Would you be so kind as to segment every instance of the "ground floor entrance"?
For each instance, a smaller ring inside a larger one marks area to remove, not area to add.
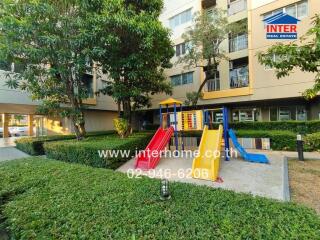
[[[0,113],[0,138],[10,138],[10,137],[14,138],[26,136],[39,136],[46,135],[45,121],[46,121],[44,116],[31,114],[23,114],[13,113],[15,114],[7,113]]]

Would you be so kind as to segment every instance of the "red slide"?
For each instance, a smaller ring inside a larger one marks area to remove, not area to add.
[[[164,129],[160,127],[155,134],[144,151],[139,154],[136,158],[136,161],[135,168],[139,168],[145,170],[154,169],[158,163],[160,159],[161,156],[160,151],[164,150],[170,139],[174,131],[173,127],[167,128],[169,129]]]

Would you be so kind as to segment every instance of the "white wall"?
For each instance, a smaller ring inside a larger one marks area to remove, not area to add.
[[[26,93],[16,89],[11,89],[4,85],[8,79],[7,78],[7,72],[0,70],[0,103],[22,104],[29,105],[39,105],[40,102],[36,101],[32,101],[29,95]]]
[[[169,19],[174,16],[182,12],[191,8],[192,14],[193,15],[201,10],[201,1],[199,0],[165,0],[164,3],[164,7],[163,12],[160,17],[160,21],[168,28],[170,28],[169,23]],[[181,37],[181,35],[185,32],[186,28],[190,27],[192,23],[193,22],[188,22],[190,23],[183,24],[175,28],[172,32],[172,40],[174,40]]]
[[[251,5],[251,9],[254,9],[262,6],[272,2],[276,1],[278,0],[250,0],[252,1]]]

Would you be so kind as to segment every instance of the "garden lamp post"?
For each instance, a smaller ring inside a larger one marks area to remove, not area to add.
[[[302,137],[299,133],[297,136],[297,146],[298,158],[301,162],[302,161],[304,160],[303,147],[303,142]]]
[[[161,179],[160,190],[160,199],[163,200],[169,200],[171,197],[169,189],[169,181],[166,179]]]

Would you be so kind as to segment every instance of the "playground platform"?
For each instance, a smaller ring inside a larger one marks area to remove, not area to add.
[[[223,181],[221,183],[198,179],[191,178],[192,157],[178,158],[161,158],[161,159],[158,165],[154,170],[146,171],[137,170],[134,168],[135,160],[133,159],[129,161],[119,168],[118,171],[125,173],[129,173],[142,174],[154,178],[161,178],[161,176],[166,176],[169,180],[208,186],[216,188],[220,188],[232,190],[237,192],[250,193],[253,195],[266,197],[284,201],[287,200],[287,194],[288,188],[287,183],[285,155],[277,153],[264,152],[270,161],[270,164],[263,164],[246,162],[241,159],[232,159],[228,161],[221,160],[220,176]]]

